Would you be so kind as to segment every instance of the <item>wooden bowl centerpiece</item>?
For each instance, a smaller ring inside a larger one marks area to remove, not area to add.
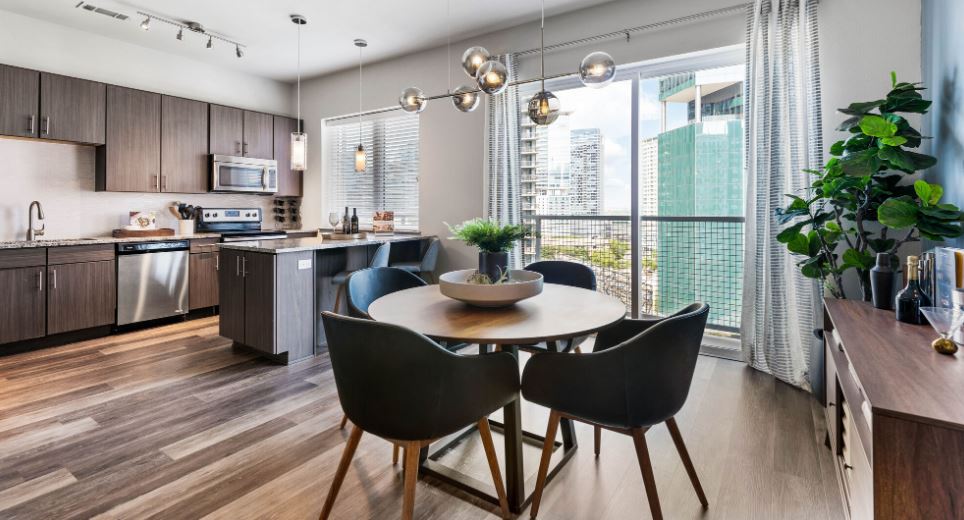
[[[439,277],[440,293],[448,297],[478,307],[488,307],[492,308],[509,306],[517,302],[540,294],[543,289],[543,276],[539,273],[522,270],[510,270],[507,277],[494,283],[490,282],[487,276],[474,269],[468,269],[445,273]]]

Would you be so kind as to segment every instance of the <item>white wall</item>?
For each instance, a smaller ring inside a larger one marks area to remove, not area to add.
[[[289,84],[244,74],[36,19],[0,10],[0,63],[25,67],[162,93],[280,114],[291,114],[293,96]],[[0,240],[24,239],[27,225],[27,207],[31,200],[42,201],[47,219],[47,238],[71,238],[105,235],[118,226],[129,210],[157,210],[163,226],[174,225],[165,207],[175,200],[183,200],[197,205],[266,207],[271,202],[269,197],[228,195],[94,193],[94,147],[49,143],[33,140],[0,139],[0,236]]]
[[[454,224],[483,214],[485,136],[485,103],[470,115],[457,112],[446,99],[431,102],[420,116],[420,225],[423,232],[448,237],[443,221]],[[620,64],[711,48],[744,43],[745,16],[737,15],[635,35],[628,43],[623,39],[546,55],[547,74],[575,71],[581,58],[593,50],[606,50]],[[696,0],[684,2],[673,0],[625,0],[548,18],[546,22],[546,44],[647,24],[732,5],[732,0]],[[358,110],[357,68],[309,80],[302,83],[302,114],[313,146],[305,179],[304,221],[306,227],[326,225],[322,205],[320,139],[322,118],[354,113]],[[397,96],[404,87],[416,85],[428,94],[443,93],[448,85],[446,48],[441,47],[402,58],[365,65],[363,110],[396,105]],[[452,88],[471,81],[461,70],[457,62],[463,50],[472,45],[483,45],[495,54],[534,48],[539,44],[538,23],[532,23],[452,44]],[[470,267],[477,261],[474,250],[446,240],[440,260],[440,271]],[[532,77],[538,73],[538,60],[530,56],[521,65],[520,78]]]

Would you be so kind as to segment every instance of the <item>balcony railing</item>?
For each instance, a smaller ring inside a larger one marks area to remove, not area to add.
[[[711,309],[708,327],[718,333],[734,335],[739,331],[743,279],[744,217],[692,216],[641,216],[639,223],[639,247],[635,255],[632,249],[632,223],[629,215],[553,216],[523,216],[523,222],[531,227],[536,236],[521,243],[524,262],[554,259],[575,261],[591,266],[597,277],[598,290],[619,298],[630,308],[638,308],[640,314],[666,315],[696,300],[708,303]],[[634,256],[638,263],[634,274]]]

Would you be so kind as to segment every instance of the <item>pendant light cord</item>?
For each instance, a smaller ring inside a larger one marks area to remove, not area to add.
[[[545,64],[544,53],[545,49],[544,38],[545,6],[545,0],[542,0],[541,5],[541,20],[540,37],[541,59],[541,90],[545,92]]]
[[[297,125],[299,134],[303,132],[302,127],[301,111],[300,110],[300,90],[301,74],[300,70],[301,58],[301,23],[297,23],[297,37],[298,41],[297,50]]]
[[[359,143],[361,146],[362,136],[362,96],[363,92],[362,71],[362,51],[363,47],[359,46],[359,121],[358,119],[359,127]]]
[[[451,93],[452,89],[451,88],[451,25],[450,8],[451,0],[446,0],[446,14],[447,36],[447,93]]]

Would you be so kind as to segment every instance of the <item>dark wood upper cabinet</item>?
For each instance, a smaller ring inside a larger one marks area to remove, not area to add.
[[[42,337],[45,333],[45,318],[46,268],[42,266],[10,269],[0,269],[0,344]]]
[[[244,126],[243,155],[247,157],[263,159],[270,159],[274,158],[274,143],[273,118],[271,115],[257,112],[244,111]]]
[[[278,164],[278,190],[275,196],[286,196],[301,197],[303,193],[303,176],[301,172],[291,170],[290,165],[291,133],[297,130],[297,123],[295,119],[279,116],[274,116],[274,158]]]
[[[102,83],[43,72],[40,77],[40,107],[39,136],[42,138],[90,144],[104,144],[106,123],[106,85]]]
[[[237,156],[242,156],[242,145],[244,138],[244,111],[240,109],[211,104],[210,109],[210,154]]]
[[[97,189],[109,191],[152,192],[162,191],[163,185],[160,175],[161,155],[161,95],[112,85],[107,88],[107,145],[99,147],[97,157]]]
[[[47,271],[48,285],[47,316],[47,334],[54,334],[112,324],[115,320],[116,298],[115,260],[48,266]]]
[[[161,157],[160,161],[162,191],[184,193],[202,193],[208,190],[208,136],[209,114],[208,103],[169,96],[161,96]]]
[[[4,135],[24,137],[37,137],[39,130],[39,110],[40,72],[4,65],[0,65],[0,134]]]

